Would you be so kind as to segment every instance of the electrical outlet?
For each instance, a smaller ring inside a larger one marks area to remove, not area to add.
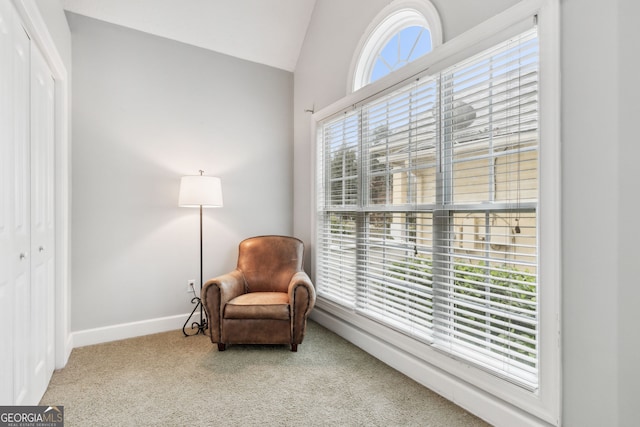
[[[188,281],[187,288],[187,292],[190,293],[195,292],[195,279],[191,279],[189,280]]]

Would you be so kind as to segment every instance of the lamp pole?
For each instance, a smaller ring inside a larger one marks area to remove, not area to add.
[[[203,175],[204,171],[200,170],[200,176],[187,176],[182,178],[180,188],[179,205],[186,207],[199,207],[200,243],[200,293],[201,295],[204,283],[203,276],[203,207],[219,207],[223,206],[221,185],[219,178],[211,177]],[[183,332],[185,336],[196,335],[200,333],[206,336],[206,331],[208,324],[202,301],[200,296],[195,295],[191,300],[191,304],[196,304],[183,326]],[[200,310],[200,322],[194,321],[190,324],[192,318],[198,309]]]
[[[203,208],[201,204],[199,208],[200,220],[200,294],[201,296],[203,285]],[[200,306],[200,322],[198,334],[201,330],[204,335],[207,327],[207,322],[206,318],[203,318],[203,307],[200,298],[198,298],[198,302]]]
[[[206,316],[204,316],[202,301],[200,297],[194,296],[191,301],[191,303],[196,305],[183,326],[183,334],[186,336],[196,335],[200,333],[205,334],[208,326]],[[200,218],[200,292],[202,292],[203,284],[203,211],[202,204],[199,208]],[[198,308],[200,309],[200,322],[192,321],[190,328],[186,327]],[[187,330],[196,331],[195,333],[188,333]]]

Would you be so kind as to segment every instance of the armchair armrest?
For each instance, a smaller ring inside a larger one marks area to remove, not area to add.
[[[301,343],[304,336],[307,317],[315,305],[316,296],[314,287],[307,273],[303,271],[299,271],[290,279],[288,290],[289,300],[291,309],[292,327],[292,343],[296,344]]]
[[[209,280],[204,284],[201,294],[202,303],[208,316],[210,334],[212,343],[219,343],[221,336],[221,329],[223,309],[227,302],[245,292],[246,286],[242,272],[236,269],[232,272],[217,277]]]

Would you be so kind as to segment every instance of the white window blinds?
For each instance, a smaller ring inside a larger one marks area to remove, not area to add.
[[[538,381],[537,230],[538,204],[538,42],[535,28],[431,76],[423,77],[318,124],[318,162],[316,282],[319,296],[344,306],[525,387],[535,390]]]

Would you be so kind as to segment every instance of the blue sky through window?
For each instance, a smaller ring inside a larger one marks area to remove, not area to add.
[[[390,73],[400,68],[419,57],[431,51],[432,47],[431,35],[428,29],[420,26],[412,26],[403,29],[392,38],[379,53],[371,75],[370,82],[373,82]]]

